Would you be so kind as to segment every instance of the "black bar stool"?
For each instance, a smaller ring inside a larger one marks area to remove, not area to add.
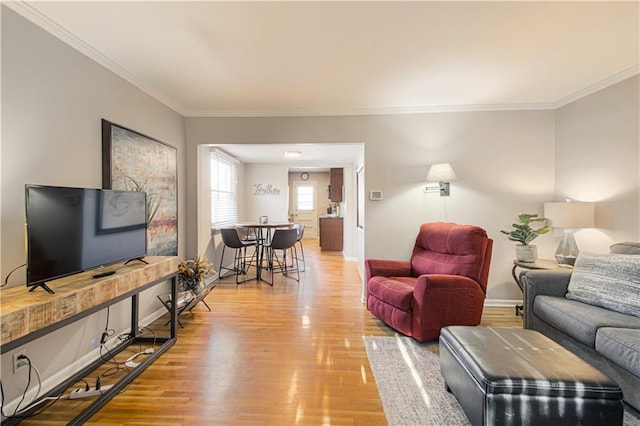
[[[257,267],[255,260],[257,253],[257,241],[242,241],[239,236],[236,228],[223,228],[221,231],[223,246],[219,270],[219,277],[224,278],[223,271],[232,271],[235,275],[237,284],[254,279],[257,277],[248,277],[247,274],[251,266]],[[234,250],[234,262],[232,268],[223,266],[224,254],[227,247]],[[252,253],[248,254],[246,249],[253,247]],[[245,278],[240,279],[241,275]]]
[[[281,273],[285,276],[293,279],[299,282],[299,274],[298,261],[293,253],[293,249],[297,241],[298,233],[295,228],[281,229],[280,228],[275,230],[269,243],[263,245],[267,251],[267,257],[269,260],[269,267],[271,271],[271,282],[265,280],[268,284],[273,286],[273,281],[274,273]],[[287,253],[289,253],[292,259],[292,268],[287,267]],[[281,253],[281,257],[277,255],[279,250]],[[290,274],[295,273],[295,277]]]
[[[302,240],[304,233],[305,225],[301,223],[296,223],[292,226],[297,232],[297,240],[294,246],[294,255],[297,261],[302,263],[302,268],[298,269],[301,271],[306,271],[306,263],[304,255],[304,252],[302,244]],[[296,245],[300,246],[301,257],[299,257]]]

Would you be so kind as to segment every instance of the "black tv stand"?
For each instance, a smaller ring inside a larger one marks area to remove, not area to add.
[[[92,274],[92,278],[100,278],[109,276],[115,274],[116,272],[115,270],[111,270],[109,271],[108,271],[97,273],[93,275]]]
[[[136,261],[136,260],[141,262],[145,264],[150,264],[142,257],[135,257],[137,258],[133,258],[128,260],[123,264],[125,265],[129,264],[131,262]]]
[[[55,294],[55,293],[51,288],[46,285],[46,283],[40,283],[32,286],[31,287],[29,290],[29,292],[33,292],[35,290],[39,287],[41,287],[47,292],[50,294]]]

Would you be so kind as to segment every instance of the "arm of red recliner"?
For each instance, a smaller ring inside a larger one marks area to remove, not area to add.
[[[374,259],[366,259],[365,261],[366,277],[367,283],[372,276],[383,276],[387,277],[396,276],[412,276],[411,264],[409,261]]]
[[[437,275],[423,275],[418,277],[414,291],[413,308],[413,334],[418,340],[425,341],[437,338],[442,327],[450,325],[465,325],[474,326],[480,324],[483,308],[485,295],[480,286],[476,281],[470,278],[456,275]]]

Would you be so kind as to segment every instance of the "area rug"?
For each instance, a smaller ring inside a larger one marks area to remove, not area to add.
[[[461,425],[470,425],[469,421],[454,396],[446,391],[444,381],[440,371],[438,342],[420,343],[411,338],[399,335],[392,337],[364,336],[367,355],[373,372],[388,424],[392,426]],[[625,405],[624,426],[640,426],[640,415]]]

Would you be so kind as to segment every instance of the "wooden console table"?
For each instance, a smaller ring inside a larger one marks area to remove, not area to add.
[[[129,338],[110,351],[115,354],[123,350],[132,343],[142,342],[148,343],[155,339],[138,336],[139,295],[142,291],[167,281],[171,281],[171,294],[175,301],[177,290],[177,274],[178,258],[171,256],[149,256],[144,259],[149,263],[133,262],[127,265],[119,264],[106,267],[105,271],[116,270],[114,275],[96,279],[91,276],[96,271],[91,271],[52,281],[47,284],[55,291],[54,295],[39,291],[29,292],[26,287],[15,287],[4,290],[0,293],[0,353],[6,353],[61,328],[126,299],[131,299],[131,317]],[[79,425],[85,422],[156,359],[175,343],[177,336],[177,310],[171,308],[170,335],[166,337],[156,337],[155,342],[159,344],[154,353],[149,356],[136,367],[132,369],[113,386],[101,395],[71,421],[69,425]],[[98,359],[41,397],[58,395],[104,363],[103,359]],[[3,424],[16,424],[20,420],[8,419]]]

